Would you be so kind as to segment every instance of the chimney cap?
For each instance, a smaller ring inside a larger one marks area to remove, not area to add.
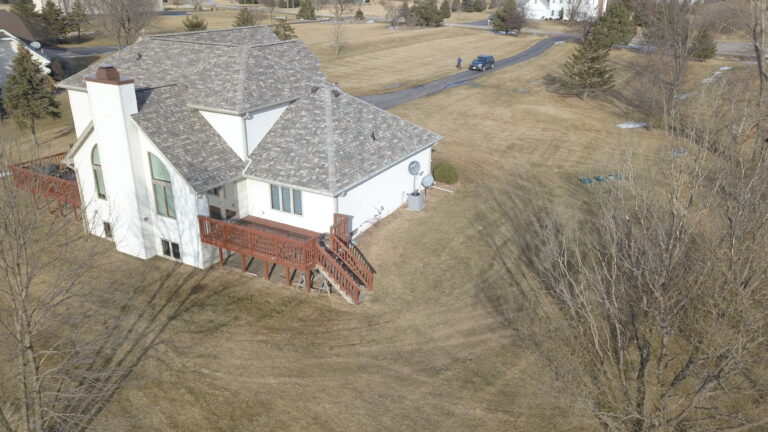
[[[100,64],[97,69],[95,77],[91,76],[86,78],[87,81],[108,84],[113,84],[117,85],[133,83],[133,79],[122,80],[119,72],[115,66],[111,64]]]

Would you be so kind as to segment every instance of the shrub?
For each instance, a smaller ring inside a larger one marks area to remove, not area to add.
[[[450,0],[443,0],[440,7],[440,11],[444,19],[445,18],[450,18],[452,10],[451,9],[451,5],[449,1]]]
[[[476,12],[482,12],[486,10],[487,8],[487,4],[485,0],[474,0],[473,5],[475,13]]]
[[[288,6],[286,0],[279,0],[278,4],[278,8],[283,9],[287,8]]]
[[[201,31],[207,29],[207,20],[199,15],[187,15],[182,23],[187,31]]]
[[[458,174],[456,168],[451,164],[447,162],[441,161],[434,165],[433,170],[433,175],[436,180],[448,184],[455,184],[458,180]]]
[[[616,2],[608,6],[606,13],[599,18],[591,29],[589,37],[601,47],[610,49],[613,45],[618,44],[626,45],[631,41],[635,34],[636,29],[635,24],[631,17],[631,12],[622,2]]]
[[[691,52],[696,59],[705,60],[713,58],[717,54],[717,49],[713,33],[709,27],[703,27],[696,35],[691,47]]]
[[[356,12],[354,17],[355,21],[356,21],[360,22],[365,20],[365,17],[363,11],[360,9],[359,8]]]
[[[286,20],[280,20],[277,24],[273,29],[274,34],[281,40],[285,40],[296,39],[297,37],[293,28]]]
[[[416,25],[426,27],[437,27],[441,26],[444,18],[437,5],[437,0],[417,0],[414,5],[410,10],[411,14],[415,17]]]
[[[474,10],[474,0],[462,0],[462,5],[461,10],[464,12],[473,12]]]

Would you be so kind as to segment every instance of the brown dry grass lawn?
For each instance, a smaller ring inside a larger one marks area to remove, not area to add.
[[[462,57],[467,65],[472,58],[482,54],[490,54],[499,59],[520,53],[542,38],[533,36],[507,37],[465,28],[452,28],[410,29],[392,30],[385,24],[354,24],[344,26],[344,35],[347,43],[340,56],[336,56],[331,41],[332,26],[326,24],[318,24],[295,25],[297,35],[321,60],[323,70],[331,81],[336,81],[345,90],[356,95],[383,93],[416,85],[456,73],[455,64],[457,57]]]
[[[515,221],[506,217],[507,203],[556,202],[562,206],[578,206],[590,196],[576,177],[610,173],[622,169],[625,149],[632,148],[639,168],[650,165],[663,149],[664,135],[658,131],[617,129],[616,123],[633,119],[629,108],[616,103],[617,95],[585,101],[547,93],[540,82],[547,73],[556,72],[574,47],[563,43],[534,60],[478,78],[476,87],[462,86],[397,107],[393,112],[447,137],[436,148],[434,158],[458,165],[461,180],[454,193],[430,191],[425,212],[400,211],[366,233],[360,245],[378,271],[376,291],[358,308],[338,299],[308,295],[224,268],[207,273],[187,268],[176,270],[202,279],[195,307],[175,318],[103,417],[104,428],[112,431],[155,430],[181,431],[320,430],[358,431],[429,430],[527,431],[596,430],[596,426],[578,415],[560,399],[540,360],[520,347],[511,315],[518,306],[503,304],[504,294],[525,281],[513,278],[519,269],[502,269],[494,247],[495,227]],[[124,282],[132,272],[170,273],[174,264],[158,258],[148,263],[114,253],[133,268],[115,276]],[[627,65],[643,60],[640,54],[616,50],[612,57],[618,72],[617,93],[627,80]],[[380,51],[382,41],[350,47],[350,58],[366,56],[365,48]],[[707,77],[719,64],[694,64],[692,74]],[[392,72],[375,61],[366,72],[370,79]],[[147,287],[137,297],[134,314],[153,290]],[[329,75],[343,71],[340,65],[326,65]],[[403,43],[400,50],[415,56],[412,45]]]

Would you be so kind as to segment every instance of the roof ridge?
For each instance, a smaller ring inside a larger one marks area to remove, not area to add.
[[[235,31],[247,29],[252,28],[268,28],[271,26],[264,24],[266,25],[261,25],[247,26],[218,29],[204,30],[188,32],[183,32],[165,33],[148,35],[149,38],[160,37],[174,35],[189,35],[207,33],[217,33],[231,31]]]
[[[211,42],[203,41],[178,39],[165,37],[150,37],[149,39],[157,41],[166,42],[186,43],[191,44],[205,45],[227,47],[241,47],[242,45]]]

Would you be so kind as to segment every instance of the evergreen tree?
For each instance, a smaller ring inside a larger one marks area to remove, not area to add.
[[[712,58],[716,55],[717,51],[716,43],[714,37],[714,33],[707,25],[696,33],[691,48],[691,52],[694,58],[701,60],[706,60]]]
[[[476,12],[482,12],[486,10],[487,9],[487,5],[486,0],[474,0],[473,5],[473,10]]]
[[[234,22],[232,27],[243,27],[256,25],[256,20],[255,16],[252,11],[248,8],[242,7],[237,14]]]
[[[462,0],[462,4],[461,9],[464,12],[473,12],[474,10],[474,0]]]
[[[67,14],[66,19],[68,27],[77,31],[77,42],[79,43],[81,40],[81,33],[83,26],[87,25],[88,19],[88,15],[85,8],[80,0],[76,0],[72,7],[71,11]]]
[[[35,128],[36,121],[47,117],[60,117],[59,104],[54,98],[55,90],[52,80],[42,72],[38,63],[34,61],[31,53],[23,45],[19,43],[18,52],[12,63],[12,72],[8,75],[5,87],[4,107],[10,112],[11,117],[19,128],[29,128],[31,135],[32,141],[36,146],[38,143]]]
[[[365,20],[365,17],[363,11],[359,8],[356,12],[354,17],[355,21],[361,22]]]
[[[451,5],[450,0],[443,0],[443,1],[440,7],[440,11],[444,19],[450,18],[452,10],[451,9]]]
[[[295,33],[294,28],[285,20],[279,20],[278,24],[274,27],[273,31],[277,37],[281,40],[285,40],[296,39],[297,37]]]
[[[279,0],[278,3],[278,8],[283,9],[287,8],[288,6],[286,0]]]
[[[188,31],[200,31],[207,30],[207,20],[199,15],[187,15],[182,22],[187,32]]]
[[[399,13],[399,15],[404,21],[406,25],[410,25],[410,18],[411,14],[409,6],[407,0],[403,0]]]
[[[590,37],[594,42],[603,47],[610,49],[613,45],[618,44],[626,45],[631,41],[634,36],[636,31],[636,27],[631,15],[631,11],[621,2],[613,2],[608,7],[605,13],[596,21],[590,32]]]
[[[431,27],[437,27],[442,25],[444,18],[437,5],[437,0],[417,0],[414,4],[410,11],[414,17],[418,26]]]
[[[565,80],[563,84],[569,89],[579,94],[582,99],[587,99],[590,91],[606,90],[613,87],[614,83],[613,69],[608,67],[607,62],[609,55],[609,49],[590,38],[583,42],[572,55],[568,62],[564,66]]]
[[[526,22],[525,11],[519,8],[515,0],[506,0],[497,10],[493,15],[492,22],[492,27],[495,32],[504,31],[506,35],[512,32],[519,32],[525,26]]]
[[[46,29],[47,33],[51,38],[56,39],[66,35],[67,31],[67,25],[62,10],[51,0],[47,0],[42,7],[40,17],[42,22]]]
[[[23,19],[30,20],[38,17],[36,10],[33,0],[11,0],[10,11]]]
[[[452,12],[457,12],[460,10],[461,6],[461,0],[452,0],[451,7]]]
[[[299,9],[297,13],[297,18],[301,19],[310,20],[316,20],[315,10],[310,0],[302,0]]]

